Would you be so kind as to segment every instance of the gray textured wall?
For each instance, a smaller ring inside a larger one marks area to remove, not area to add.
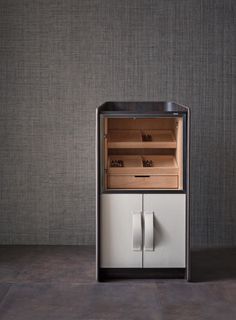
[[[236,151],[235,108],[236,45],[235,36],[235,0],[230,0],[119,0],[66,0],[62,1],[44,0],[0,0],[0,107],[0,149],[1,191],[0,244],[90,244],[95,242],[95,155],[94,151],[95,119],[95,107],[107,100],[173,100],[192,107],[192,152],[191,183],[193,224],[192,242],[195,247],[236,245],[236,199],[235,156]]]

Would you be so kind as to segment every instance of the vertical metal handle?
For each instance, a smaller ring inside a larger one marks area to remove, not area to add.
[[[153,251],[154,249],[154,219],[153,212],[144,212],[144,225],[145,229],[144,234],[144,250],[147,251]]]
[[[141,212],[133,212],[133,222],[132,226],[133,232],[133,251],[141,251],[142,249],[142,227],[141,216]]]

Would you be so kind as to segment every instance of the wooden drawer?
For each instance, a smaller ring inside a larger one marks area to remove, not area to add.
[[[177,189],[178,187],[178,175],[151,175],[147,176],[141,175],[108,175],[108,179],[107,184],[108,188],[119,189]]]

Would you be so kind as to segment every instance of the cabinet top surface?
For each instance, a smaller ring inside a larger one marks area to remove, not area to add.
[[[99,107],[98,108],[98,113],[103,114],[158,114],[179,113],[185,113],[189,111],[189,108],[185,106],[178,104],[174,102],[106,102]]]

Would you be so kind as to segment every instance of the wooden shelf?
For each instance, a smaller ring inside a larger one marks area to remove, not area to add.
[[[134,155],[130,156],[126,155],[112,155],[114,156],[109,156],[108,161],[108,174],[115,175],[179,175],[179,169],[174,156],[164,155],[146,155],[142,156]],[[120,159],[123,163],[123,167],[112,167],[111,165],[112,161],[116,161]],[[152,167],[144,167],[142,162],[147,160],[152,162]]]
[[[107,147],[110,148],[150,148],[148,149],[155,148],[176,148],[176,140],[172,130],[109,130],[108,133]],[[151,137],[151,141],[144,141],[143,138],[144,135],[148,135]]]

